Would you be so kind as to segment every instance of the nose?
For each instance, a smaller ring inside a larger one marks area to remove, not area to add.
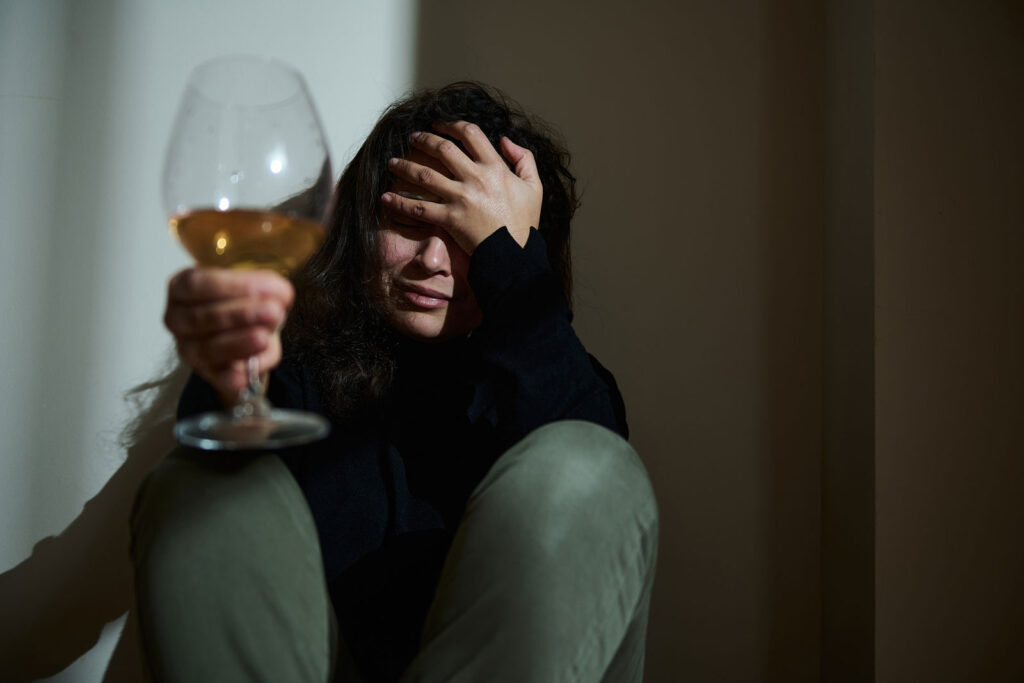
[[[419,260],[424,268],[431,274],[451,275],[451,259],[447,242],[439,234],[435,233],[421,242],[418,255]]]

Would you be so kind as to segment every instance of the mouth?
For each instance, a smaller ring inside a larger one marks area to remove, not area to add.
[[[396,286],[406,301],[418,307],[428,309],[437,309],[446,307],[452,299],[452,296],[430,288],[408,283],[401,283]]]

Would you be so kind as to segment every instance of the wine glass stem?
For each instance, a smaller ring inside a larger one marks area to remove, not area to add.
[[[248,358],[248,386],[240,393],[232,412],[235,418],[264,417],[269,415],[271,408],[269,401],[265,398],[259,370],[259,363],[256,355]]]
[[[259,372],[259,364],[256,356],[250,356],[248,359],[248,391],[254,394],[262,395],[262,385]]]

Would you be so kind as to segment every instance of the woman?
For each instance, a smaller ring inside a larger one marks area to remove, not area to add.
[[[228,455],[178,451],[154,472],[140,492],[132,525],[140,632],[150,673],[155,680],[330,680],[407,681],[639,681],[656,543],[656,511],[645,472],[627,443],[623,403],[611,375],[588,355],[571,328],[569,222],[577,204],[567,154],[537,125],[499,94],[479,84],[459,83],[402,100],[387,110],[339,180],[327,239],[293,286],[271,273],[188,269],[171,280],[165,321],[194,374],[178,406],[182,416],[229,403],[246,382],[245,358],[254,354],[271,373],[268,390],[273,404],[317,411],[330,416],[333,434],[323,442],[270,455]],[[282,340],[275,334],[295,299]]]

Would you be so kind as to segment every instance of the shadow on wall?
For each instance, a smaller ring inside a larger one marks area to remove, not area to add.
[[[188,375],[188,370],[179,364],[158,380],[135,387],[128,396],[138,409],[135,420],[122,436],[128,457],[97,495],[86,503],[81,514],[58,536],[46,538],[36,544],[30,557],[0,576],[0,604],[5,605],[0,620],[0,670],[5,681],[30,681],[59,673],[95,645],[105,625],[126,613],[131,596],[131,568],[128,554],[130,510],[138,485],[155,464],[174,446],[172,431],[177,401]],[[128,624],[109,666],[105,681],[135,681],[143,678],[133,631]]]
[[[57,2],[39,3],[37,12],[11,12],[12,29],[28,32],[46,50],[64,55],[51,64],[28,53],[17,67],[27,78],[62,84],[51,94],[60,110],[55,129],[44,133],[58,138],[53,173],[38,182],[46,197],[29,193],[22,199],[38,219],[50,218],[40,259],[46,268],[31,268],[44,279],[26,288],[33,293],[33,326],[25,333],[37,346],[17,362],[33,367],[43,357],[23,404],[50,408],[28,412],[23,432],[37,458],[29,463],[27,516],[37,515],[57,496],[71,493],[48,474],[58,462],[65,482],[79,482],[86,453],[74,453],[58,459],[51,454],[69,452],[70,444],[87,442],[95,427],[89,423],[90,364],[81,360],[95,358],[96,294],[102,269],[96,267],[108,205],[107,173],[80,172],[108,167],[116,66],[115,39],[121,17],[119,0],[99,0],[88,3]],[[125,614],[130,601],[129,512],[139,483],[161,456],[171,448],[174,408],[187,373],[178,367],[154,382],[139,386],[129,393],[137,417],[121,436],[127,454],[121,466],[61,534],[37,541],[29,557],[0,575],[0,680],[30,681],[60,673],[95,646],[105,626]],[[115,676],[113,664],[107,680],[141,680],[136,649],[126,642],[118,658],[121,675]],[[54,321],[78,334],[59,334]],[[60,429],[53,428],[52,414],[61,414]],[[61,272],[61,279],[44,275]]]

